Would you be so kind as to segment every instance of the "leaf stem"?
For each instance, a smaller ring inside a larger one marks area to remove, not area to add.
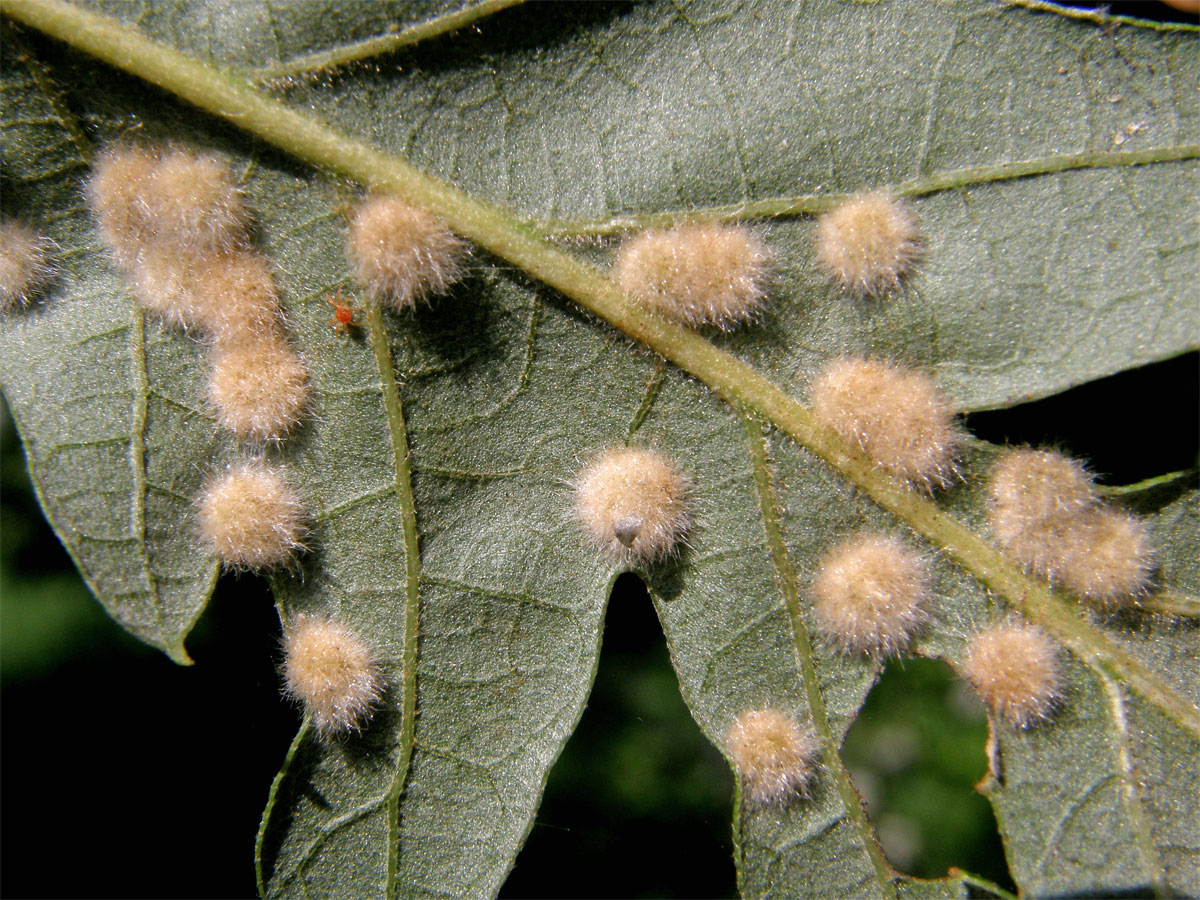
[[[388,876],[388,897],[394,895],[399,865],[399,801],[405,786],[413,752],[416,708],[416,676],[420,599],[420,558],[410,455],[406,428],[383,311],[379,302],[367,306],[366,318],[370,344],[374,352],[381,382],[383,401],[393,449],[396,492],[401,507],[401,526],[405,567],[405,607],[401,664],[401,731],[396,772],[387,800],[389,841]]]
[[[1149,148],[1135,151],[1085,152],[1050,156],[986,166],[978,166],[934,173],[886,187],[894,196],[912,198],[949,190],[1086,168],[1106,168],[1188,160],[1200,157],[1200,144],[1188,144],[1173,147]],[[558,238],[591,236],[607,237],[645,228],[662,228],[684,223],[794,217],[819,213],[836,207],[853,195],[846,193],[823,193],[745,201],[733,204],[695,208],[683,211],[667,211],[571,222],[548,222],[531,223],[530,227],[544,236]]]
[[[393,30],[363,40],[295,58],[253,70],[247,74],[253,81],[266,82],[312,74],[394,51],[460,29],[501,10],[524,3],[526,0],[480,0],[453,11],[436,16],[406,28]]]
[[[952,879],[956,879],[968,886],[986,891],[1003,900],[1019,900],[1018,896],[991,882],[979,876],[964,871],[956,867],[952,867],[948,869],[947,875]]]
[[[290,745],[280,768],[274,778],[270,787],[267,800],[256,837],[254,854],[256,883],[259,896],[263,898],[267,896],[263,871],[263,847],[277,797],[283,783],[289,772],[295,756],[311,729],[311,717],[306,714],[296,735]]]
[[[1097,486],[1100,493],[1111,498],[1119,498],[1146,493],[1163,487],[1172,486],[1179,482],[1197,477],[1197,470],[1193,469],[1176,471],[1153,477],[1131,484],[1110,486],[1104,485]]]
[[[193,664],[178,632],[169,635],[163,611],[159,582],[150,558],[146,522],[147,471],[146,466],[146,440],[149,388],[146,353],[145,316],[140,306],[134,305],[130,333],[131,394],[133,401],[130,413],[130,426],[128,456],[131,486],[130,531],[136,540],[140,562],[157,628],[157,642],[174,661],[181,665]]]
[[[441,216],[453,230],[557,290],[702,381],[733,406],[751,410],[797,440],[888,510],[957,560],[966,569],[1032,619],[1044,625],[1088,665],[1115,674],[1189,732],[1200,739],[1200,710],[1168,688],[1138,661],[1108,638],[1079,611],[1078,604],[1023,572],[977,535],[918,493],[875,467],[861,452],[815,421],[808,409],[746,365],[697,334],[636,307],[599,268],[560,250],[506,213],[321,123],[207,65],[148,39],[120,22],[59,0],[0,0],[1,12],[194,103],[300,159],[376,188],[393,191]]]
[[[831,775],[848,819],[872,863],[883,896],[894,897],[893,873],[864,810],[861,799],[838,752],[841,742],[833,734],[813,659],[811,637],[803,617],[797,577],[790,560],[783,535],[780,509],[775,496],[762,422],[754,416],[743,414],[743,418],[768,545],[792,628],[794,650],[813,725],[821,745],[826,769]]]
[[[1134,771],[1133,752],[1128,719],[1125,709],[1125,698],[1121,687],[1113,678],[1101,675],[1100,680],[1107,694],[1113,727],[1111,738],[1116,758],[1121,789],[1121,799],[1134,834],[1134,843],[1143,870],[1150,880],[1154,897],[1163,898],[1170,896],[1163,862],[1155,846],[1153,831],[1147,819],[1146,801],[1140,778]]]
[[[1172,616],[1191,618],[1200,618],[1200,597],[1168,591],[1161,591],[1141,600],[1138,605],[1142,608],[1154,612]]]
[[[1023,8],[1031,11],[1052,13],[1071,19],[1088,21],[1102,26],[1125,24],[1165,32],[1179,31],[1186,32],[1196,32],[1200,30],[1195,24],[1177,22],[1164,22],[1123,15],[1113,15],[1105,9],[1095,10],[1076,7],[1040,0],[1005,0],[1006,5]]]

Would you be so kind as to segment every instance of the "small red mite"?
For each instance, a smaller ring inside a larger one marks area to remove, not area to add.
[[[356,313],[361,311],[361,307],[350,306],[346,302],[346,298],[340,288],[334,296],[327,296],[326,300],[334,309],[334,317],[328,321],[340,333],[350,333],[351,329],[359,327],[360,323],[355,320]]]

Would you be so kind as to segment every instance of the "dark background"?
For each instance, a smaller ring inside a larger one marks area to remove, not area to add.
[[[36,505],[6,408],[0,419],[0,894],[6,897],[249,897],[254,893],[252,849],[268,788],[299,723],[298,714],[281,697],[277,670],[279,625],[266,584],[254,577],[225,577],[187,645],[197,665],[181,668],[123,633],[94,603]],[[538,819],[502,897],[717,897],[735,894],[729,819],[733,778],[719,754],[703,739],[682,703],[653,608],[639,579],[629,575],[618,580],[607,614],[601,663],[589,706],[549,781]],[[893,864],[911,874],[935,878],[954,865],[1011,887],[990,807],[972,788],[984,773],[985,721],[981,710],[940,662],[905,660],[891,663],[848,736],[845,756]],[[1121,484],[1196,466],[1200,439],[1200,356],[1194,353],[1012,409],[970,416],[967,427],[986,440],[1053,445],[1089,461],[1104,483]],[[1116,13],[1196,21],[1153,2],[1113,4]]]

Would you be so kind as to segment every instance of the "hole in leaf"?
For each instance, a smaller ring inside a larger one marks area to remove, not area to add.
[[[974,788],[986,772],[987,719],[981,705],[946,664],[938,660],[912,659],[892,661],[869,695],[844,743],[844,759],[862,796],[889,861],[898,869],[919,878],[942,878],[953,865],[1010,890],[1014,889],[990,804]]]
[[[1049,445],[1086,462],[1102,483],[1125,484],[1196,466],[1200,431],[1200,354],[1195,352],[1091,382],[1047,398],[1004,409],[979,412],[967,416],[966,426],[978,437],[995,443]]]
[[[587,707],[573,736],[552,770],[537,819],[500,898],[561,897],[733,897],[736,892],[730,827],[732,783],[729,767],[701,733],[683,703],[661,629],[644,584],[628,573],[617,580],[607,610],[600,663]]]

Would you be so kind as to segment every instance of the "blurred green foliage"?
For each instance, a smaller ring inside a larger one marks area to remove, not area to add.
[[[986,773],[987,720],[985,712],[966,684],[939,660],[909,659],[891,661],[847,735],[844,757],[876,827],[891,864],[910,874],[927,878],[941,877],[953,865],[1011,888],[990,804],[973,788]]]

